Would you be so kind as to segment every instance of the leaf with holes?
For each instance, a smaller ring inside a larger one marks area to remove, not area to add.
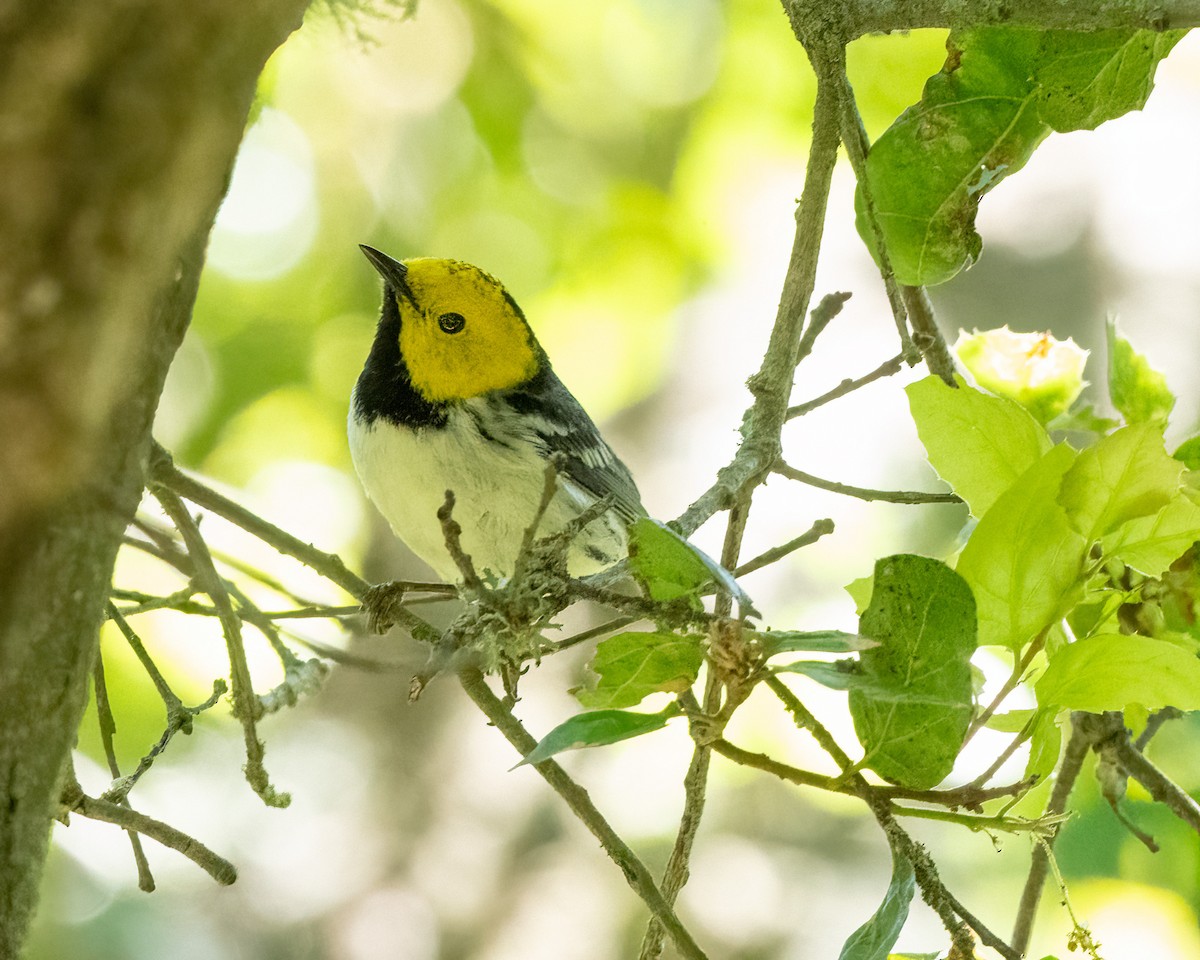
[[[700,638],[665,632],[626,632],[607,638],[598,645],[590,665],[600,678],[594,688],[576,691],[576,697],[583,706],[591,708],[617,708],[634,706],[651,694],[658,692],[683,692],[696,680],[703,658]]]
[[[918,789],[932,788],[950,772],[963,741],[972,712],[973,698],[969,660],[976,647],[976,606],[966,581],[942,562],[921,556],[899,555],[877,561],[871,602],[860,622],[860,633],[880,642],[880,647],[861,653],[863,672],[871,686],[851,686],[849,704],[856,732],[866,752],[864,763],[887,780]]]
[[[948,57],[941,71],[927,81],[920,102],[908,108],[872,146],[866,164],[866,182],[894,273],[902,283],[928,286],[945,282],[978,258],[983,243],[974,224],[980,199],[1010,175],[1020,170],[1049,131],[1088,128],[1142,106],[1152,87],[1155,69],[1182,32],[1124,31],[1085,33],[1004,27],[982,27],[952,32],[947,42]],[[861,185],[855,199],[858,232],[878,262],[880,256]]]

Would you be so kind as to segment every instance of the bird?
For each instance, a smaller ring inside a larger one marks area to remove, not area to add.
[[[353,463],[366,493],[399,538],[445,582],[462,581],[463,573],[448,549],[438,512],[450,490],[454,497],[453,516],[462,529],[460,545],[476,570],[502,580],[512,575],[525,533],[535,518],[543,494],[548,460],[555,459],[557,487],[536,532],[541,536],[554,533],[602,497],[611,505],[574,538],[566,555],[570,576],[582,577],[612,566],[627,556],[629,525],[646,515],[635,481],[579,402],[557,376],[520,307],[499,280],[468,262],[428,257],[397,260],[364,243],[359,247],[384,282],[381,313],[372,345],[351,396],[347,430]]]

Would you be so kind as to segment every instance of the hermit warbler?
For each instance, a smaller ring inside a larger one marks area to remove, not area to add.
[[[353,462],[369,497],[408,547],[447,581],[461,576],[447,549],[437,513],[448,489],[455,494],[454,518],[462,527],[462,546],[478,571],[510,576],[524,533],[534,519],[543,493],[547,460],[559,453],[558,488],[537,532],[552,533],[601,497],[611,497],[612,507],[575,537],[568,554],[568,569],[575,576],[596,572],[625,556],[627,524],[646,513],[629,470],[615,455],[583,408],[557,377],[518,305],[499,282],[470,263],[425,257],[400,262],[364,244],[361,249],[384,280],[382,312],[370,353],[352,394],[348,428]]]

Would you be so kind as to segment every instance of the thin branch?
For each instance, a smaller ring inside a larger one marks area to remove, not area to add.
[[[461,542],[462,527],[453,517],[453,510],[456,501],[453,492],[447,488],[444,494],[444,502],[437,512],[437,517],[441,525],[446,548],[463,578],[463,586],[478,597],[484,593],[485,588],[475,568],[471,557],[464,552]]]
[[[1026,728],[1017,733],[992,762],[987,769],[972,781],[971,786],[980,787],[992,779],[1004,765],[1031,736],[1031,726],[1027,723]]]
[[[1157,31],[1200,26],[1200,4],[1195,0],[1109,0],[1101,4],[1079,4],[1054,0],[1011,0],[998,4],[984,0],[838,0],[784,0],[789,11],[798,10],[803,17],[811,7],[846,42],[871,33],[887,33],[928,28],[967,28],[991,25],[1032,27],[1040,30],[1059,29],[1087,32],[1110,29],[1145,29]]]
[[[1149,715],[1145,727],[1134,743],[1136,750],[1143,753],[1149,743],[1165,723],[1171,720],[1179,719],[1183,716],[1183,712],[1174,707],[1165,707]]]
[[[357,600],[363,600],[372,586],[349,570],[338,556],[321,551],[293,536],[175,468],[169,453],[155,443],[151,459],[151,475],[154,481],[174,491],[188,500],[245,530],[283,554],[294,558],[342,588]],[[399,605],[392,611],[397,622],[407,630],[414,639],[433,644],[440,639],[442,631]]]
[[[592,802],[586,791],[578,784],[552,759],[533,765],[535,769],[562,798],[580,820],[598,840],[606,853],[622,871],[628,883],[663,925],[679,953],[689,960],[706,960],[706,956],[666,901],[646,866],[615,832]],[[459,678],[465,691],[489,720],[522,756],[528,755],[538,743],[488,686],[478,669],[468,667],[460,671]]]
[[[136,768],[131,774],[115,779],[101,798],[110,802],[122,802],[137,783],[164,751],[176,733],[190,734],[194,717],[211,708],[227,693],[228,687],[222,678],[213,681],[213,691],[209,698],[195,707],[188,707],[181,704],[174,710],[168,709],[167,727],[159,739],[146,755],[141,758]]]
[[[99,730],[111,777],[115,780],[121,777],[120,768],[116,756],[114,742],[116,726],[108,696],[104,670],[102,651],[97,651],[93,672],[93,682]],[[138,887],[144,892],[153,892],[156,885],[138,834],[131,830],[126,830],[131,846],[138,875]],[[128,806],[127,799],[122,802]]]
[[[140,638],[117,608],[110,603],[107,610],[108,616],[119,629],[153,683],[169,714],[181,708],[182,704],[177,695],[173,692],[146,649]]]
[[[987,724],[1005,700],[1017,687],[1033,659],[1042,648],[1053,624],[1046,626],[1030,643],[1019,660],[1015,660],[1013,670],[994,698],[982,712],[971,722],[963,741],[963,747],[973,738],[975,734]]]
[[[713,659],[711,658],[705,684],[705,700],[702,712],[690,689],[680,698],[690,712],[689,725],[694,741],[693,753],[684,780],[684,804],[672,849],[663,873],[662,890],[666,901],[673,905],[678,894],[689,878],[691,853],[704,811],[712,751],[711,736],[703,725],[720,710],[724,687],[730,710],[736,706],[734,690],[726,687]],[[746,488],[728,514],[720,564],[729,570],[737,566],[753,494],[752,488]],[[643,938],[638,960],[657,960],[663,949],[664,930],[656,918],[651,917]],[[718,590],[714,606],[715,615],[727,618],[732,610],[732,597],[726,590]],[[840,309],[842,301],[831,301],[829,317],[820,322],[827,324]],[[714,623],[709,630],[714,632],[722,629],[723,623]],[[704,717],[699,727],[694,719],[699,713]],[[806,337],[801,339],[801,352],[803,356]]]
[[[229,659],[232,690],[233,712],[242,725],[247,758],[244,770],[247,781],[268,806],[284,807],[290,803],[290,795],[275,790],[263,765],[265,749],[257,734],[257,722],[262,714],[262,706],[255,694],[241,634],[241,620],[234,611],[224,582],[217,572],[203,537],[194,519],[176,492],[165,486],[154,486],[153,491],[167,515],[182,537],[195,568],[196,581],[210,597],[218,610]]]
[[[733,572],[736,577],[740,577],[768,566],[784,558],[796,550],[812,544],[823,537],[833,533],[835,527],[832,519],[824,518],[814,522],[808,531],[783,544],[768,550],[737,567]]]
[[[69,811],[85,818],[110,823],[151,838],[163,845],[178,852],[203,869],[217,882],[227,886],[237,880],[237,869],[229,862],[215,853],[199,841],[171,826],[121,804],[87,796],[74,783],[73,790],[68,787],[64,792],[63,803]]]
[[[955,362],[937,323],[933,306],[925,287],[901,286],[901,292],[906,305],[915,343],[920,350],[931,373],[938,375],[949,386],[957,388]]]
[[[811,311],[795,353],[795,362],[797,366],[810,355],[818,337],[841,312],[845,304],[853,294],[842,291],[824,295],[815,308]]]
[[[150,474],[153,481],[211,512],[220,516],[272,546],[285,555],[291,556],[342,588],[357,599],[361,599],[370,585],[364,580],[350,571],[338,557],[321,551],[291,535],[179,470],[174,464],[170,454],[158,444],[154,444],[151,456]]]
[[[867,501],[879,501],[900,504],[918,504],[963,503],[962,499],[953,493],[918,492],[906,491],[891,491],[857,487],[823,479],[797,469],[782,461],[778,461],[773,468],[776,473],[786,477],[821,489]]]
[[[902,853],[912,864],[923,898],[938,914],[951,937],[955,948],[964,960],[974,957],[973,940],[959,918],[966,922],[984,942],[996,949],[1007,960],[1020,960],[1020,954],[969,913],[949,892],[938,876],[935,865],[923,847],[911,838],[896,821],[891,804],[872,797],[870,785],[828,731],[776,674],[769,674],[764,681],[793,717],[798,726],[809,731],[819,745],[834,759],[842,773],[842,777],[868,805],[887,836],[891,846]]]
[[[1052,835],[1034,847],[1030,868],[1019,903],[1017,915],[1011,939],[1014,948],[1021,956],[1026,952],[1049,866],[1051,850],[1057,835]],[[1091,743],[1089,738],[1079,725],[1073,724],[1071,735],[1064,751],[1050,799],[1045,809],[1045,815],[1060,816],[1064,814],[1067,802],[1072,791]]]
[[[1131,741],[1127,730],[1123,730],[1122,735],[1115,745],[1116,756],[1125,771],[1145,788],[1155,800],[1163,804],[1194,831],[1200,834],[1200,804],[1173,781],[1137,749]]]
[[[809,401],[789,407],[785,415],[788,420],[803,416],[832,401],[850,394],[871,383],[900,372],[905,363],[905,355],[900,353],[886,361],[870,373],[856,379],[845,379],[835,388]]]
[[[990,788],[966,786],[941,790],[921,790],[889,785],[885,786],[866,784],[866,790],[873,801],[890,802],[897,799],[917,801],[952,808],[981,809],[981,804],[989,800],[1021,794],[1030,786],[1028,781]],[[713,750],[736,763],[761,770],[793,784],[857,796],[863,793],[862,785],[852,784],[843,777],[832,777],[795,767],[763,754],[745,750],[722,738],[712,742]],[[917,808],[892,808],[897,812],[907,812]],[[978,817],[970,823],[977,824]]]
[[[718,472],[716,482],[689,506],[672,525],[687,537],[717,512],[731,508],[744,488],[755,485],[767,477],[780,452],[780,434],[792,388],[805,318],[813,292],[833,170],[836,163],[839,141],[837,92],[829,68],[821,61],[814,61],[818,81],[813,118],[813,137],[806,170],[804,186],[796,214],[796,232],[776,318],[760,370],[747,382],[755,400],[743,417],[742,442],[732,461]]]
[[[900,342],[901,354],[908,363],[917,361],[917,350],[909,336],[906,304],[891,264],[885,238],[875,205],[867,170],[867,155],[869,151],[869,142],[845,68],[844,54],[839,60],[837,77],[840,106],[840,118],[842,138],[858,185],[858,192],[874,242],[874,252]]]
[[[592,628],[585,630],[559,641],[555,645],[555,650],[564,650],[597,637],[608,634],[636,622],[639,618],[629,615],[622,615],[608,620]]]
[[[810,786],[838,793],[854,792],[839,778],[831,777],[801,769],[776,760],[765,754],[748,751],[736,746],[721,737],[710,744],[715,752],[738,764],[758,769],[799,786]]]

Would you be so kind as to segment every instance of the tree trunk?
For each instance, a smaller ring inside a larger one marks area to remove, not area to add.
[[[115,554],[139,499],[150,427],[167,370],[190,318],[207,236],[230,173],[260,72],[269,54],[300,24],[304,0],[212,0],[190,7],[153,0],[131,0],[117,5],[75,0],[0,0],[0,415],[0,960],[17,957],[28,928],[67,759],[82,711]]]

